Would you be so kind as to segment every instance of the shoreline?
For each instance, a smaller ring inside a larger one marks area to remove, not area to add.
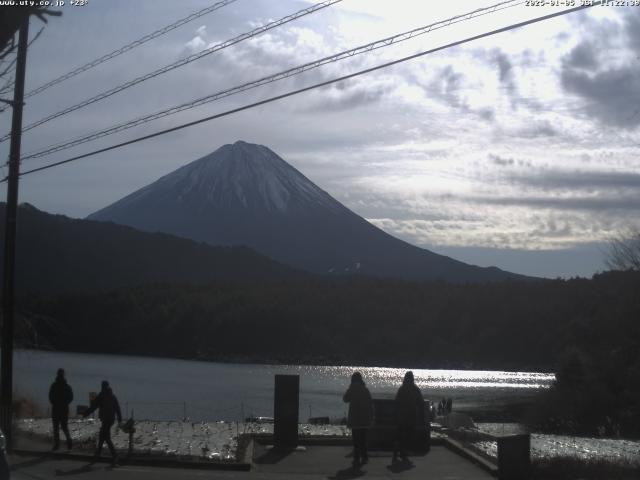
[[[531,365],[508,368],[484,368],[480,366],[471,366],[466,362],[462,364],[451,363],[446,366],[420,366],[403,364],[399,365],[353,364],[346,361],[342,363],[315,363],[301,359],[296,362],[274,361],[274,359],[267,359],[263,361],[259,361],[242,356],[236,357],[210,358],[164,357],[153,354],[85,351],[80,350],[68,351],[39,348],[30,348],[16,347],[14,352],[27,352],[78,355],[86,355],[112,357],[125,357],[172,361],[198,362],[208,364],[214,364],[229,365],[236,364],[244,366],[279,367],[285,366],[300,367],[349,368],[357,369],[362,368],[428,370],[439,372],[452,371],[511,373],[538,373],[548,375],[555,375],[555,371],[547,365],[539,368]]]

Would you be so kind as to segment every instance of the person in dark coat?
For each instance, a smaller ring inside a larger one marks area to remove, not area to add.
[[[67,440],[67,447],[70,451],[72,447],[72,442],[68,427],[69,405],[73,400],[73,391],[66,381],[64,369],[60,368],[57,372],[56,378],[50,387],[49,392],[49,400],[51,404],[54,442],[53,450],[58,450],[60,443],[60,430],[61,428]]]
[[[98,409],[99,413],[98,415],[101,422],[101,425],[96,453],[96,457],[100,457],[103,444],[106,442],[115,464],[118,458],[111,437],[111,429],[117,417],[118,424],[122,422],[121,410],[117,399],[107,381],[103,381],[101,387],[101,391],[92,403],[89,409],[82,415],[86,417]]]
[[[368,459],[366,446],[367,438],[367,431],[373,420],[373,403],[370,393],[365,384],[360,372],[355,372],[352,376],[350,385],[343,397],[343,402],[349,403],[349,407],[347,421],[347,426],[352,429],[352,436],[354,448],[353,457],[353,465],[357,467],[361,464],[367,463]]]
[[[414,380],[413,372],[407,371],[404,377],[403,383],[396,394],[395,400],[395,404],[397,431],[397,438],[394,449],[393,457],[393,461],[396,461],[398,456],[398,450],[402,459],[406,460],[407,456],[407,450],[414,435],[414,431],[417,424],[425,421],[424,416],[424,402],[422,394],[419,388],[415,385]]]

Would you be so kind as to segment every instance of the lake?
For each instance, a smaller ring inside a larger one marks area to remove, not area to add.
[[[145,357],[16,350],[14,360],[14,389],[16,398],[25,397],[34,403],[45,416],[48,412],[48,390],[58,368],[64,368],[75,396],[72,406],[89,404],[89,392],[99,392],[101,380],[108,380],[119,400],[125,417],[133,410],[136,419],[177,420],[186,417],[193,421],[239,421],[248,416],[273,416],[273,390],[275,374],[300,374],[300,421],[306,421],[309,416],[327,416],[337,420],[347,414],[342,398],[354,370],[361,371],[374,398],[392,398],[401,383],[406,369],[347,366],[306,366],[217,363]],[[548,388],[554,379],[553,373],[413,369],[417,384],[426,398],[437,401],[444,396],[453,398],[454,409],[469,411],[492,409],[528,401],[541,389]]]

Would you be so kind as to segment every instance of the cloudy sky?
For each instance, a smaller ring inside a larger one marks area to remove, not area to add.
[[[640,221],[640,7],[598,6],[427,55],[395,66],[151,140],[21,178],[20,199],[46,211],[82,218],[165,174],[226,144],[240,139],[266,145],[348,207],[390,233],[412,243],[477,265],[493,265],[520,273],[552,277],[589,276],[604,269],[606,242]],[[488,1],[425,2],[421,0],[346,0],[198,60],[24,133],[23,154],[125,121],[389,36],[491,5]],[[24,117],[26,125],[127,81],[311,5],[297,0],[239,0],[27,100]],[[206,0],[89,0],[86,6],[64,5],[62,18],[52,18],[28,53],[27,91],[214,2]],[[532,18],[560,11],[560,7],[533,7],[523,3],[314,70],[39,159],[24,160],[22,171],[186,122]],[[10,114],[0,114],[2,135],[9,130]],[[44,24],[35,18],[30,25],[33,37]],[[0,153],[6,156],[9,147],[4,141]]]

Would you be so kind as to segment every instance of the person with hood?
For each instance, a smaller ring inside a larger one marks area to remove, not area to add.
[[[92,403],[90,407],[83,415],[85,418],[97,409],[99,410],[99,417],[101,425],[96,453],[96,457],[101,456],[102,447],[105,441],[109,449],[113,459],[113,463],[117,463],[118,458],[111,437],[111,429],[117,417],[118,423],[122,422],[121,410],[117,399],[109,385],[108,381],[104,380],[101,385],[101,391]]]
[[[414,435],[415,426],[420,422],[425,422],[424,413],[424,402],[421,391],[414,382],[413,371],[406,371],[403,382],[396,395],[395,400],[395,404],[397,431],[397,438],[394,449],[393,457],[393,461],[397,461],[398,450],[403,461],[407,459],[407,450]]]
[[[57,372],[56,378],[50,387],[49,394],[49,400],[51,404],[54,443],[53,450],[58,450],[60,445],[60,430],[61,428],[66,438],[67,446],[69,450],[72,448],[72,442],[68,427],[69,405],[73,400],[73,391],[66,381],[64,369],[60,368]]]
[[[373,403],[370,393],[365,384],[362,376],[360,372],[356,372],[352,375],[350,385],[343,397],[343,401],[349,405],[347,421],[347,425],[352,431],[352,436],[354,448],[353,457],[353,465],[357,467],[361,464],[367,463],[368,459],[366,446],[367,442],[367,430],[370,426],[373,420]]]

